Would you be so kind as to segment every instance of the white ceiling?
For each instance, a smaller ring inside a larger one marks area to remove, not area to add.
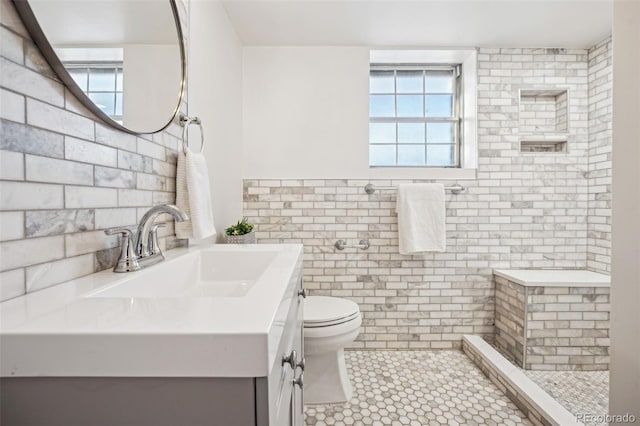
[[[29,3],[40,25],[51,44],[57,46],[74,45],[171,44],[177,44],[177,31],[173,13],[169,2],[156,0],[30,0]]]
[[[610,34],[612,25],[612,0],[536,0],[468,1],[398,0],[225,0],[223,4],[242,42],[248,46],[288,45],[292,46],[313,45],[414,46],[437,47],[477,46],[512,47],[590,47]]]

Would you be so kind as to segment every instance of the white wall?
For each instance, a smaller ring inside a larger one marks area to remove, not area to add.
[[[219,236],[224,235],[224,228],[237,221],[242,215],[241,137],[242,133],[242,45],[229,21],[222,5],[217,1],[193,0],[190,4],[190,32],[189,79],[188,95],[189,103],[189,114],[200,117],[203,123],[206,139],[204,152],[208,162],[213,202],[215,224]],[[197,131],[193,131],[192,137],[199,138]]]
[[[123,123],[126,127],[143,132],[153,132],[167,124],[178,106],[178,99],[181,88],[181,62],[179,45],[144,45],[124,45],[123,70],[124,99],[123,106]]]
[[[640,122],[637,117],[640,113],[640,83],[638,79],[640,72],[640,1],[615,1],[614,6],[614,18],[613,41],[614,50],[613,105],[613,192],[612,235],[611,362],[610,413],[615,414],[631,413],[640,419],[640,222]]]
[[[424,178],[475,178],[474,171],[455,169],[436,170],[425,168],[368,168],[369,82],[369,47],[244,47],[243,137],[244,163],[243,178],[321,179]]]
[[[339,176],[343,178],[353,173],[354,164],[367,164],[369,52],[367,48],[335,47],[269,47],[265,48],[245,47],[244,52],[244,165],[243,174],[245,178],[305,178]]]

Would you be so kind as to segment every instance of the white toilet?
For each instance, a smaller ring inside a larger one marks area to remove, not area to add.
[[[362,320],[358,305],[351,301],[335,297],[311,296],[304,299],[304,347],[306,360],[305,365],[305,381],[304,404],[321,404],[345,402],[352,398],[352,389],[345,363],[344,354],[344,347],[353,342],[358,335]]]

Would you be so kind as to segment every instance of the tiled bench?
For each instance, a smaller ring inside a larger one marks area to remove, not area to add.
[[[610,276],[583,270],[515,270],[493,270],[496,288],[495,343],[497,349],[519,366],[532,370],[607,370],[609,366],[609,306]]]

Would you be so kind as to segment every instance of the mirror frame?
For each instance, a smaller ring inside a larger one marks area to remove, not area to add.
[[[179,94],[177,104],[169,120],[159,129],[149,132],[137,132],[118,123],[94,104],[75,82],[58,57],[48,40],[27,0],[12,0],[14,5],[24,24],[36,45],[55,73],[74,96],[88,109],[106,124],[118,130],[134,135],[159,133],[171,125],[180,111],[180,107],[184,98],[185,92],[187,67],[186,62],[185,41],[176,0],[168,0],[172,9],[176,27],[181,60],[181,78]]]

